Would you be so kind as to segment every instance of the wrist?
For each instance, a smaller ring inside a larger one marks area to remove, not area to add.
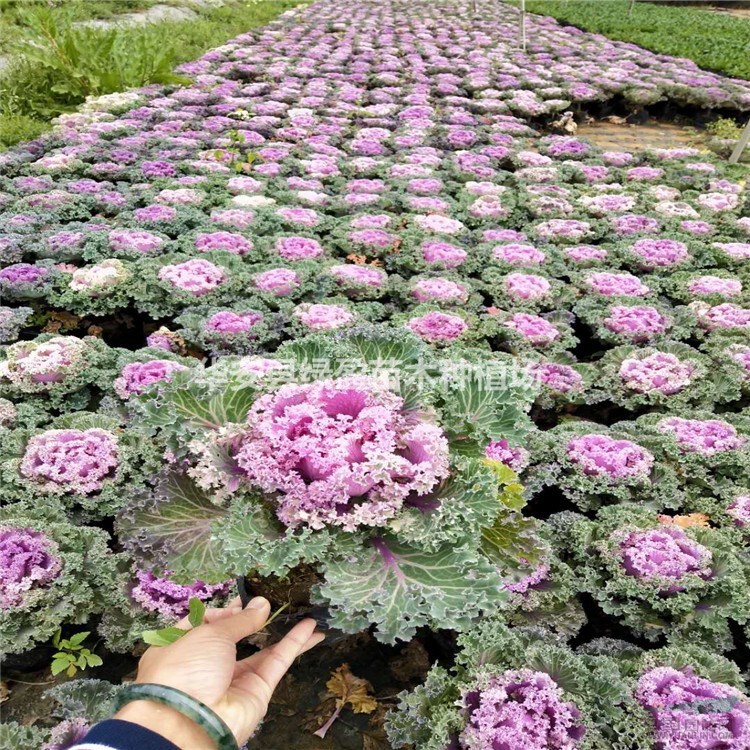
[[[175,709],[149,700],[140,700],[128,703],[119,710],[113,718],[137,724],[158,734],[171,742],[182,750],[217,750],[214,742],[198,724]]]

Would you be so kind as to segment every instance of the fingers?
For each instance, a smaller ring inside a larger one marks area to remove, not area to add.
[[[206,626],[211,629],[214,633],[222,635],[236,642],[260,630],[268,618],[270,611],[270,603],[264,597],[256,597],[249,602],[246,608],[238,611],[232,610],[233,614],[230,616],[222,617]]]
[[[301,622],[288,632],[282,640],[272,646],[268,647],[248,658],[240,661],[235,672],[235,677],[241,680],[248,673],[260,677],[272,692],[298,656],[314,647],[324,639],[324,634],[314,633],[316,621],[309,619]]]
[[[204,623],[211,623],[223,618],[231,616],[242,610],[240,597],[236,597],[228,602],[226,606],[222,608],[209,608],[205,611],[204,618]],[[186,630],[192,629],[187,616],[177,622],[174,627]]]

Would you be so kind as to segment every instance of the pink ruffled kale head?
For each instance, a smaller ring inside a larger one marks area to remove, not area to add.
[[[438,301],[454,303],[462,303],[468,300],[469,292],[465,285],[443,278],[436,277],[421,279],[414,284],[411,290],[412,296],[422,302]]]
[[[17,342],[6,349],[6,361],[0,367],[0,376],[4,376],[17,385],[43,385],[63,382],[66,378],[82,369],[86,363],[86,344],[79,338],[71,337],[56,337],[43,342]]]
[[[598,433],[590,433],[569,440],[566,447],[567,458],[583,473],[589,476],[599,476],[612,480],[648,477],[654,464],[654,457],[650,452],[633,442],[625,439],[617,439]]]
[[[467,322],[459,316],[433,311],[421,316],[412,318],[405,324],[407,328],[427,341],[434,342],[448,342],[456,340],[468,330],[469,326]]]
[[[584,384],[583,376],[571,366],[564,364],[552,362],[531,363],[528,367],[528,371],[532,378],[545,387],[554,392],[564,394],[581,389]]]
[[[153,252],[157,250],[164,244],[164,240],[159,236],[143,230],[123,229],[114,229],[109,234],[109,241],[112,249],[119,252],[136,252],[145,254]]]
[[[712,681],[698,676],[688,667],[679,670],[672,667],[657,667],[646,672],[640,677],[635,690],[635,697],[639,704],[650,712],[654,723],[654,735],[655,745],[670,750],[716,750],[723,748],[734,750],[750,747],[750,706],[745,696],[738,690],[726,684]]]
[[[720,329],[731,329],[735,328],[744,329],[750,328],[750,309],[743,308],[733,303],[725,303],[705,309],[703,308],[695,308],[700,323],[702,327],[710,331]],[[705,303],[693,303],[693,305],[700,305]]]
[[[330,272],[340,286],[352,288],[361,287],[366,287],[375,289],[383,287],[387,280],[387,276],[385,272],[375,267],[367,265],[349,264],[331,266]]]
[[[512,447],[507,440],[504,438],[488,444],[485,449],[485,456],[492,460],[498,461],[506,465],[514,471],[519,472],[526,468],[530,461],[530,452],[520,446]]]
[[[617,217],[612,220],[613,228],[620,234],[625,235],[629,235],[641,233],[651,233],[659,231],[660,227],[660,222],[654,218],[640,215],[628,214],[623,216]]]
[[[248,432],[235,456],[236,462],[250,484],[274,496],[280,521],[291,527],[305,525],[320,529],[329,524],[352,530],[361,525],[376,526],[384,524],[405,504],[429,492],[449,474],[449,455],[447,439],[438,425],[405,411],[402,399],[389,391],[373,377],[355,376],[303,385],[287,384],[276,393],[260,397],[248,413]]]
[[[83,718],[78,717],[74,718],[65,719],[52,728],[48,739],[44,745],[42,745],[41,750],[68,750],[73,747],[79,745],[89,731],[91,726],[87,720]]]
[[[31,590],[47,586],[59,576],[62,570],[62,564],[58,554],[57,544],[43,533],[26,528],[7,526],[0,526],[0,609],[9,609],[21,606],[27,593]]]
[[[349,325],[354,322],[356,316],[345,307],[339,305],[321,304],[304,304],[299,306],[294,310],[293,315],[309,328],[314,331],[321,331],[332,330]]]
[[[230,581],[220,584],[210,585],[200,580],[188,585],[175,583],[167,577],[158,577],[149,571],[139,570],[135,572],[136,582],[130,593],[132,599],[149,612],[155,612],[168,619],[178,619],[184,617],[188,612],[189,602],[192,597],[206,602],[215,596],[224,596],[229,592],[231,585]],[[165,571],[168,577],[170,571]]]
[[[623,336],[634,342],[646,341],[658,334],[665,332],[668,320],[657,309],[651,306],[640,306],[614,305],[609,309],[609,314],[602,322],[605,328],[615,333]]]
[[[252,330],[263,318],[262,314],[257,312],[251,312],[237,313],[233,311],[227,310],[215,313],[206,320],[204,324],[204,330],[209,333],[230,334],[236,334],[245,333]]]
[[[605,296],[617,296],[617,295],[638,297],[647,295],[650,291],[649,287],[641,282],[637,277],[627,273],[596,272],[589,275],[585,280],[587,285],[596,292]]]
[[[507,328],[513,330],[534,345],[541,346],[549,345],[560,337],[560,331],[551,323],[544,318],[539,316],[527,313],[515,313],[507,320],[502,324]]]
[[[207,252],[215,250],[225,251],[237,255],[247,255],[253,248],[253,243],[242,235],[235,233],[222,231],[218,232],[200,234],[196,239],[195,244],[196,249],[201,252]]]
[[[428,214],[423,216],[415,216],[414,221],[420,229],[428,232],[453,235],[461,233],[466,229],[465,225],[459,220],[438,214]]]
[[[385,230],[374,228],[353,231],[349,233],[348,237],[351,242],[356,245],[362,245],[373,248],[384,249],[392,247],[398,238]]]
[[[534,274],[512,273],[507,275],[504,281],[506,290],[509,296],[515,299],[522,300],[538,300],[548,296],[551,290],[551,283],[545,278]]]
[[[564,249],[565,255],[572,260],[578,262],[585,262],[605,260],[609,256],[606,249],[590,245],[579,245]]]
[[[263,357],[254,356],[250,357],[244,357],[239,360],[239,367],[243,372],[255,377],[265,375],[270,372],[284,369],[285,365],[281,361]]]
[[[540,562],[530,572],[520,578],[504,583],[503,588],[507,591],[517,594],[524,594],[544,584],[548,579],[550,571],[550,565],[544,562]]]
[[[459,266],[467,260],[468,254],[464,249],[455,246],[448,243],[436,241],[425,241],[422,246],[422,254],[425,261],[430,264],[440,264],[446,268],[454,268]]]
[[[630,247],[630,251],[639,258],[643,267],[647,269],[671,267],[685,261],[690,254],[686,245],[679,241],[668,239],[657,239],[645,238],[637,241]]]
[[[674,354],[662,352],[656,352],[645,357],[634,357],[626,358],[621,364],[619,371],[619,376],[624,387],[637,393],[645,394],[657,392],[666,395],[678,393],[693,382],[696,369],[695,365],[690,362],[682,361]]]
[[[261,272],[257,274],[253,277],[253,281],[256,287],[262,291],[271,293],[277,296],[288,296],[300,286],[301,282],[299,274],[291,269],[283,268],[276,268]]]
[[[738,434],[734,426],[722,420],[714,419],[702,420],[677,417],[670,417],[661,420],[656,427],[660,432],[671,435],[682,450],[708,456],[728,451],[741,449],[745,444],[747,439]]]
[[[119,465],[119,455],[117,441],[113,434],[102,429],[92,428],[87,430],[69,429],[58,429],[48,430],[29,439],[19,467],[20,474],[29,481],[40,486],[43,491],[61,494],[67,493],[90,494],[101,490],[105,481],[113,477]]]
[[[510,243],[497,246],[492,249],[492,254],[495,259],[514,266],[530,266],[539,265],[545,262],[547,254],[532,245],[516,243]]]
[[[191,259],[181,263],[162,267],[159,272],[159,279],[167,282],[177,288],[197,296],[202,296],[215,290],[227,280],[226,272],[220,267],[204,259]]]
[[[128,399],[133,394],[138,395],[142,393],[151,385],[158,382],[169,382],[173,373],[177,371],[183,371],[188,369],[185,365],[169,360],[156,359],[145,362],[135,362],[127,364],[122,370],[120,376],[115,380],[114,385],[115,392],[123,399]]]
[[[293,237],[283,237],[277,240],[275,247],[280,256],[285,259],[290,261],[311,259],[322,256],[325,252],[323,247],[315,240],[305,237],[291,236]]]
[[[750,526],[750,495],[743,495],[741,494],[734,497],[727,507],[727,513],[733,520],[735,525],[742,528]]]
[[[658,528],[622,533],[616,532],[622,567],[626,574],[641,579],[669,579],[681,582],[690,577],[705,580],[711,576],[712,553],[705,547],[691,539],[682,528],[671,525]],[[678,588],[670,587],[670,593],[674,593]]]
[[[565,700],[561,688],[547,673],[523,669],[506,671],[501,675],[490,677],[485,684],[464,693],[461,700],[466,716],[466,725],[458,737],[461,750],[575,750],[581,746],[586,732],[579,709],[571,702]]]
[[[688,291],[694,295],[719,295],[725,297],[733,297],[742,293],[743,287],[741,280],[737,279],[707,275],[691,279],[686,286]]]

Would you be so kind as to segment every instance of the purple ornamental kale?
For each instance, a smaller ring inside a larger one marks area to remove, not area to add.
[[[63,720],[52,729],[49,738],[46,743],[42,746],[41,750],[66,750],[79,744],[87,734],[91,726],[86,719],[78,717]]]
[[[300,286],[301,281],[299,275],[295,271],[285,268],[276,268],[258,273],[253,277],[253,281],[256,287],[261,290],[279,296],[287,296]]]
[[[283,237],[276,241],[276,249],[280,256],[285,259],[290,261],[312,259],[320,256],[324,254],[324,248],[315,240],[304,237]]]
[[[425,261],[431,265],[435,265],[439,264],[448,269],[457,267],[464,263],[468,256],[467,252],[461,248],[445,242],[437,241],[426,241],[422,246],[422,256]]]
[[[406,323],[407,328],[429,342],[449,342],[458,339],[469,327],[465,320],[459,316],[436,311],[432,311],[422,316],[412,318]]]
[[[586,731],[581,719],[581,713],[574,703],[565,701],[560,687],[547,673],[526,669],[506,671],[501,675],[491,677],[484,686],[465,692],[462,699],[467,722],[459,737],[461,750],[574,750],[580,746]]]
[[[197,296],[201,296],[212,292],[228,279],[224,269],[204,259],[191,259],[178,264],[168,264],[161,268],[158,275],[160,280],[168,282],[177,288]]]
[[[736,495],[727,507],[727,512],[733,519],[736,526],[744,529],[750,525],[750,495]]]
[[[40,485],[44,492],[89,494],[101,490],[105,480],[112,477],[119,464],[117,440],[111,432],[97,428],[84,430],[72,429],[51,429],[33,437],[29,440],[19,467],[20,474],[32,482]]]
[[[528,366],[528,371],[532,378],[543,386],[556,393],[563,394],[580,389],[584,383],[583,376],[572,367],[568,365],[554,362],[541,362],[532,364]]]
[[[680,448],[684,451],[698,453],[706,456],[731,450],[737,450],[745,444],[746,440],[743,436],[737,434],[736,430],[730,423],[716,419],[701,420],[678,417],[670,417],[662,420],[658,423],[657,428],[660,432],[672,435]]]
[[[148,611],[157,613],[169,619],[178,619],[188,614],[189,600],[195,598],[206,601],[218,595],[225,596],[231,588],[231,581],[219,584],[210,585],[200,580],[188,585],[179,584],[174,582],[167,577],[159,577],[150,572],[143,570],[135,571],[136,584],[131,591],[131,598]],[[169,575],[171,571],[165,571],[165,576]]]
[[[0,526],[0,609],[7,609],[20,606],[23,602],[25,593],[35,588],[44,587],[56,579],[62,570],[62,564],[56,553],[58,549],[56,543],[41,532],[26,528]]]
[[[667,326],[667,320],[655,307],[647,306],[612,305],[607,316],[603,321],[604,327],[613,332],[625,337],[634,342],[640,342],[647,341],[655,335],[664,332]]]
[[[597,433],[591,433],[570,439],[565,450],[569,460],[585,474],[591,476],[601,476],[613,480],[647,476],[653,467],[654,457],[650,452],[633,442],[623,439],[617,439]]]
[[[359,525],[380,525],[394,515],[411,495],[422,495],[432,490],[449,472],[448,444],[442,429],[435,424],[406,413],[401,398],[390,392],[378,380],[365,376],[354,376],[335,380],[326,380],[304,385],[288,384],[256,401],[249,413],[247,433],[234,459],[250,483],[275,497],[278,518],[288,526],[307,525],[317,529],[331,523],[351,531]]]
[[[507,328],[513,330],[533,345],[538,346],[545,346],[550,344],[560,337],[560,331],[551,323],[544,318],[539,316],[527,313],[515,313],[507,320],[502,324]]]
[[[726,684],[713,681],[697,676],[690,667],[679,669],[664,666],[651,669],[640,677],[635,692],[636,700],[652,714],[656,746],[665,750],[744,750],[750,746],[750,704],[740,691]]]
[[[412,294],[418,301],[425,302],[437,301],[439,302],[462,303],[467,301],[469,294],[468,289],[463,285],[445,278],[435,277],[420,279],[412,288]]]
[[[507,440],[504,438],[488,444],[485,449],[485,456],[492,460],[498,461],[506,465],[514,471],[519,472],[528,466],[530,459],[529,451],[521,447],[511,447]]]
[[[196,249],[201,252],[206,252],[214,250],[222,250],[237,255],[245,255],[253,249],[253,243],[242,235],[240,234],[223,231],[200,234],[196,239],[195,244]]]
[[[115,392],[123,399],[127,399],[134,394],[141,394],[152,384],[158,382],[168,382],[171,378],[172,373],[188,369],[185,365],[169,360],[156,359],[145,362],[133,362],[125,365],[119,377],[115,380],[114,385]]]
[[[689,576],[707,580],[711,575],[712,553],[707,548],[691,539],[681,527],[666,525],[660,528],[627,532],[620,535],[619,547],[623,569],[629,575],[639,579],[660,579],[665,578],[683,582]],[[669,592],[680,591],[679,587],[670,587]]]
[[[660,393],[666,395],[671,395],[679,392],[692,383],[696,368],[692,363],[683,361],[673,354],[662,352],[656,352],[645,357],[630,357],[623,360],[619,370],[619,376],[624,387],[636,393],[644,394],[653,393]]]

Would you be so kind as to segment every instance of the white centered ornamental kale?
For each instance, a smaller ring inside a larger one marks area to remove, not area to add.
[[[20,465],[20,473],[25,477],[41,484],[44,491],[61,493],[70,492],[88,494],[100,490],[105,480],[112,477],[119,464],[117,440],[113,434],[105,430],[93,428],[86,430],[68,429],[47,431],[30,439]]]
[[[315,529],[331,523],[350,531],[360,525],[379,526],[398,511],[410,496],[423,496],[449,475],[448,441],[438,425],[404,410],[403,399],[390,392],[374,377],[355,376],[334,380],[326,380],[304,385],[287,384],[276,393],[263,396],[254,403],[247,417],[249,430],[235,456],[237,463],[250,483],[269,493],[276,493],[277,515],[286,526],[308,525]]]

